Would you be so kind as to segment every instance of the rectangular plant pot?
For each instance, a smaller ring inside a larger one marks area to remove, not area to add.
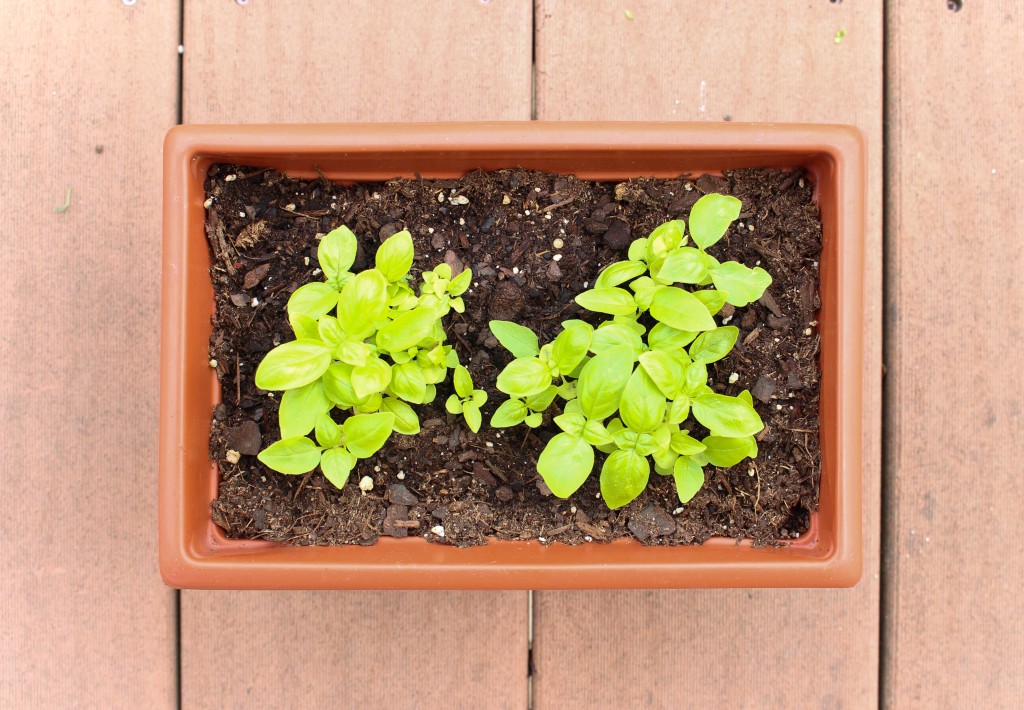
[[[184,588],[263,589],[515,589],[853,586],[861,575],[861,472],[864,168],[862,139],[857,129],[841,126],[719,123],[531,123],[180,126],[169,131],[164,145],[163,282],[159,479],[159,552],[161,573],[166,584]],[[204,180],[210,165],[219,162],[275,168],[298,178],[322,174],[338,182],[379,181],[397,177],[455,178],[475,169],[523,168],[576,175],[583,179],[616,181],[639,176],[667,177],[754,167],[804,168],[814,177],[823,223],[823,247],[820,263],[821,394],[819,415],[822,456],[819,505],[804,536],[780,546],[759,548],[730,539],[712,539],[699,546],[654,547],[628,541],[574,546],[493,540],[485,546],[462,549],[414,539],[383,538],[370,547],[297,547],[262,541],[229,539],[211,518],[210,504],[217,494],[218,469],[208,456],[211,412],[221,396],[215,373],[207,364],[213,302],[209,253],[204,228]]]

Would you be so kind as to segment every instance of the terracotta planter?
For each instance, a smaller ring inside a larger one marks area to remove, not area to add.
[[[835,587],[855,585],[861,574],[861,391],[862,362],[864,166],[861,134],[850,127],[772,124],[536,123],[258,126],[183,126],[168,132],[164,153],[164,220],[160,440],[160,566],[164,582],[178,587],[298,589],[315,588],[484,588]],[[465,550],[416,539],[382,539],[371,547],[293,547],[262,541],[228,539],[212,521],[209,506],[217,493],[218,467],[208,457],[211,412],[221,393],[207,359],[213,297],[208,271],[210,259],[204,232],[203,183],[208,167],[217,161],[273,167],[299,177],[314,177],[317,170],[337,181],[375,181],[399,176],[458,177],[471,170],[516,167],[575,174],[584,179],[616,180],[639,176],[665,177],[746,167],[804,167],[815,177],[823,221],[823,251],[820,262],[821,386],[820,409],[822,464],[819,507],[803,537],[776,548],[758,548],[729,539],[713,539],[698,547],[646,547],[631,541],[575,546],[499,541]]]

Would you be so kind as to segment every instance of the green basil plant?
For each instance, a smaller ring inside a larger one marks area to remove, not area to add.
[[[717,324],[714,317],[726,303],[740,308],[759,298],[772,280],[765,270],[717,260],[705,251],[722,238],[740,212],[741,202],[733,197],[709,193],[698,200],[691,210],[688,241],[683,220],[669,221],[630,245],[627,259],[604,268],[592,287],[574,298],[584,309],[610,317],[595,327],[581,320],[565,321],[557,338],[542,346],[530,328],[504,321],[490,321],[491,332],[515,357],[498,376],[497,389],[511,396],[493,414],[491,426],[540,425],[544,412],[558,396],[564,403],[553,422],[563,431],[551,438],[538,459],[537,470],[554,495],[565,499],[581,487],[594,469],[595,448],[608,455],[599,473],[602,498],[611,509],[622,508],[646,488],[652,463],[657,474],[673,476],[680,502],[688,503],[704,484],[704,465],[728,467],[757,454],[755,435],[764,428],[747,390],[735,397],[718,394],[708,386],[708,365],[725,357],[735,345],[739,332],[736,327]],[[711,433],[699,441],[686,425],[690,415]]]
[[[296,339],[273,348],[261,361],[254,376],[257,388],[282,392],[279,411],[281,439],[260,452],[257,458],[271,469],[286,474],[305,474],[318,466],[335,487],[342,488],[359,459],[371,458],[394,432],[410,435],[420,432],[419,418],[411,405],[433,402],[436,394],[435,386],[445,380],[448,369],[458,367],[457,354],[446,342],[442,319],[450,310],[463,311],[462,296],[473,278],[469,268],[454,277],[448,264],[440,264],[431,272],[424,273],[418,296],[408,280],[415,254],[410,232],[402,230],[389,238],[377,250],[375,267],[354,274],[349,271],[357,253],[357,238],[345,225],[322,237],[317,255],[325,280],[302,285],[291,295],[286,308]],[[479,403],[470,381],[470,400],[479,418]],[[335,409],[350,413],[340,424],[332,414]]]

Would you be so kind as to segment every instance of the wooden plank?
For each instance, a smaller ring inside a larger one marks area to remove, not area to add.
[[[176,702],[175,596],[159,579],[156,562],[155,504],[161,171],[159,141],[176,119],[178,18],[177,3],[98,3],[85,12],[77,2],[0,2],[0,161],[5,175],[0,182],[0,304],[0,496],[4,511],[0,519],[0,708],[104,707],[174,707]]]
[[[863,581],[853,590],[809,591],[712,591],[577,593],[537,593],[534,650],[536,707],[676,707],[680,703],[695,707],[871,707],[877,703],[879,571],[880,363],[881,316],[877,306],[866,312],[866,356],[864,453],[865,565]],[[603,119],[785,121],[850,123],[859,126],[867,138],[869,169],[866,291],[877,294],[881,287],[882,3],[773,3],[771,9],[747,2],[681,4],[667,0],[602,1],[584,4],[561,0],[539,0],[537,18],[537,102],[539,119]]]
[[[451,592],[285,592],[183,592],[182,617],[182,706],[220,708],[266,707],[497,708],[520,709],[526,706],[527,648],[527,603],[525,593]]]
[[[296,6],[264,3],[197,2],[186,7],[184,105],[187,122],[332,121],[475,119],[529,119],[531,107],[531,3],[527,0],[488,3],[440,2],[374,1]],[[244,697],[263,706],[317,707],[341,704],[380,707],[524,707],[527,695],[527,602],[525,593],[297,593],[284,595],[182,592],[183,705],[234,706]],[[341,668],[356,682],[327,682]]]
[[[434,120],[529,120],[531,109],[532,6],[530,0],[488,2],[369,0],[300,6],[253,2],[245,5],[208,1],[189,4],[186,9],[185,122],[309,122]]]
[[[1024,504],[1018,492],[1023,449],[1020,394],[1024,387],[1020,346],[1024,335],[1023,231],[1018,211],[1024,174],[1024,103],[1020,86],[1024,76],[1024,9],[1019,4],[964,2],[961,12],[950,12],[944,3],[902,0],[891,4],[888,18],[890,135],[888,147],[891,187],[887,202],[891,236],[887,302],[889,356],[887,382],[889,499],[885,635],[889,642],[882,674],[888,707],[1017,707],[1024,692],[1021,657],[1024,617],[1020,593],[1024,575],[1016,542],[1024,533]]]

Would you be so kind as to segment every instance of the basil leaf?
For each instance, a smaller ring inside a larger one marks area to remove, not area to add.
[[[403,230],[388,238],[383,242],[376,253],[375,262],[376,267],[388,282],[396,282],[403,278],[409,271],[412,265],[414,257],[414,248],[411,236],[408,230]]]
[[[673,433],[670,446],[672,450],[681,455],[691,456],[705,451],[706,445],[690,436],[684,430]]]
[[[518,397],[526,397],[544,392],[551,384],[552,377],[549,366],[534,356],[527,358],[519,358],[509,363],[498,376],[496,386],[501,392]]]
[[[622,393],[632,373],[633,367],[633,355],[627,347],[619,346],[596,355],[584,366],[577,384],[578,400],[582,413],[589,419],[602,420],[611,415],[618,409]]]
[[[681,246],[685,241],[685,223],[681,220],[672,220],[659,226],[652,231],[648,240],[647,257],[648,264],[664,257],[670,252]]]
[[[772,279],[768,272],[758,266],[752,269],[736,262],[725,262],[711,272],[711,277],[716,289],[725,294],[727,302],[737,307],[742,307],[760,298],[768,286],[772,283]]]
[[[288,316],[290,324],[295,335],[296,339],[315,340],[324,340],[318,329],[318,323],[316,319],[302,313],[295,313]]]
[[[353,366],[343,363],[332,363],[323,376],[324,391],[329,399],[338,406],[345,408],[353,407],[360,404],[360,398],[356,395],[352,385],[351,378]]]
[[[611,264],[602,271],[594,283],[594,288],[598,289],[617,286],[643,274],[647,272],[647,265],[639,261],[619,261]]]
[[[575,436],[582,436],[584,428],[587,422],[586,418],[582,414],[576,413],[569,413],[560,415],[554,418],[554,423],[566,433]]]
[[[354,415],[345,420],[342,426],[344,433],[345,448],[358,458],[369,458],[379,450],[387,440],[393,429],[394,415],[388,412]]]
[[[317,336],[326,343],[333,346],[338,346],[346,340],[346,335],[339,322],[335,317],[328,315],[322,315],[316,325]]]
[[[702,331],[714,329],[717,325],[705,305],[691,293],[677,287],[669,287],[661,290],[656,294],[652,302],[650,310],[651,316],[660,322],[682,331]]]
[[[542,424],[543,420],[543,414],[540,412],[534,412],[527,415],[524,420],[527,425],[532,428],[537,428]]]
[[[363,366],[354,367],[351,374],[352,387],[357,397],[362,400],[374,394],[383,392],[391,382],[392,374],[391,366],[380,358],[370,357]]]
[[[648,238],[639,238],[630,243],[628,250],[628,260],[636,262],[645,262],[648,248]]]
[[[712,193],[702,196],[692,207],[690,215],[690,234],[696,244],[702,249],[707,249],[722,238],[732,222],[738,218],[741,210],[741,201],[734,197]]]
[[[319,379],[331,364],[331,349],[319,340],[297,340],[281,344],[270,351],[260,363],[255,374],[255,383],[258,388],[265,390],[285,390],[297,388]]]
[[[592,327],[588,325],[568,328],[564,329],[555,339],[552,344],[552,360],[562,375],[572,372],[583,359],[589,350],[594,332]]]
[[[599,420],[588,420],[583,429],[582,435],[587,442],[596,446],[604,445],[612,442],[612,438],[606,427]]]
[[[371,269],[359,273],[349,280],[342,291],[338,304],[338,319],[343,329],[354,339],[363,339],[374,333],[377,323],[386,315],[388,300],[387,291],[388,285],[387,280],[379,270]]]
[[[660,262],[656,268],[652,267],[652,275],[655,279],[664,283],[674,283],[697,284],[707,277],[707,270],[705,262],[700,251],[691,247],[681,247],[667,254]]]
[[[272,444],[257,455],[258,460],[270,468],[283,474],[296,475],[304,474],[314,469],[320,461],[321,455],[320,450],[312,440],[303,436],[282,439]]]
[[[422,370],[418,363],[412,362],[392,367],[392,378],[389,386],[392,393],[404,400],[416,404],[422,404],[428,401],[425,396],[427,391],[427,383]]]
[[[686,394],[693,396],[699,394],[706,386],[708,378],[707,368],[704,363],[695,362],[688,366],[683,384],[683,389]]]
[[[651,350],[641,354],[639,358],[641,366],[661,393],[669,399],[674,399],[677,395],[684,376],[684,369],[677,359],[663,351]]]
[[[696,494],[704,484],[704,474],[700,465],[690,457],[680,456],[675,462],[673,474],[679,499],[682,504],[688,503]]]
[[[653,433],[641,433],[638,437],[634,450],[638,455],[646,457],[656,452],[660,448],[655,439]]]
[[[478,405],[471,401],[464,403],[463,416],[470,430],[475,433],[479,432],[482,422],[482,416]]]
[[[649,479],[650,467],[647,459],[633,451],[619,450],[609,455],[602,468],[600,476],[600,486],[603,499],[610,509],[618,509],[635,499],[646,487]]]
[[[281,398],[279,410],[279,423],[282,438],[292,438],[306,435],[313,429],[319,416],[331,409],[331,403],[326,396],[322,381],[319,379],[301,387],[285,391]]]
[[[318,247],[318,261],[323,272],[328,279],[334,279],[341,273],[349,270],[354,262],[357,252],[358,245],[356,237],[347,226],[342,225],[329,233],[322,238]]]
[[[747,457],[754,458],[757,454],[757,443],[753,436],[734,438],[715,436],[708,436],[702,442],[706,449],[706,454],[710,463],[715,466],[723,468],[734,466]]]
[[[460,296],[467,291],[472,282],[472,271],[467,268],[462,271],[458,276],[451,280],[447,288],[447,292],[454,297]]]
[[[370,349],[365,343],[358,341],[346,341],[334,349],[335,357],[339,360],[354,367],[363,366],[371,354]]]
[[[390,353],[405,350],[418,345],[429,338],[438,319],[435,311],[428,308],[416,308],[399,316],[385,325],[377,332],[376,341],[378,347]]]
[[[592,471],[594,463],[594,450],[582,437],[562,433],[553,437],[548,443],[538,459],[537,470],[553,494],[560,498],[567,498],[580,488]]]
[[[500,320],[491,320],[488,325],[491,332],[502,345],[517,358],[524,358],[536,356],[539,352],[539,344],[537,336],[533,331],[526,327],[512,322]]]
[[[653,431],[663,421],[666,405],[665,397],[642,367],[638,367],[632,374],[623,391],[619,407],[620,415],[624,423],[630,428],[640,433]]]
[[[329,482],[337,488],[342,488],[347,481],[350,473],[357,463],[357,458],[347,450],[339,447],[325,451],[320,462],[322,472]]]
[[[689,416],[690,406],[690,398],[684,394],[680,394],[671,402],[666,418],[669,423],[674,424],[681,424]]]
[[[710,363],[720,360],[730,353],[736,342],[739,332],[738,328],[731,326],[721,326],[712,330],[707,331],[699,335],[690,346],[688,354],[695,362]]]
[[[637,309],[636,303],[631,294],[624,289],[616,287],[590,289],[579,294],[573,299],[577,304],[590,311],[600,313],[614,315],[634,315]]]
[[[763,422],[753,408],[745,402],[737,398],[712,393],[698,395],[692,399],[692,409],[694,417],[702,424],[709,429],[712,435],[730,437],[741,437],[755,434],[764,428]]]
[[[394,420],[393,427],[395,432],[406,435],[414,435],[419,433],[420,429],[420,423],[417,415],[413,409],[409,405],[397,398],[392,396],[382,398],[381,412],[388,412],[394,415]]]
[[[505,428],[514,426],[524,421],[529,412],[524,402],[518,399],[509,399],[501,404],[494,413],[490,423],[491,427],[500,428]]]
[[[447,412],[454,415],[462,414],[463,410],[463,404],[459,397],[455,394],[451,394],[446,401],[445,406]]]
[[[541,393],[525,397],[526,406],[533,411],[543,411],[548,408],[558,392],[558,387],[551,385]]]
[[[606,322],[594,331],[589,348],[594,354],[599,354],[616,347],[625,346],[629,349],[635,359],[643,350],[643,343],[641,337],[630,327],[621,323]]]
[[[339,296],[337,291],[328,284],[321,282],[304,284],[294,291],[287,302],[287,312],[290,318],[295,315],[305,315],[316,320],[333,309],[337,305]]]
[[[455,368],[453,380],[455,390],[459,397],[464,398],[469,397],[473,392],[473,382],[470,374],[466,368],[461,365]]]
[[[714,315],[718,313],[727,301],[727,297],[723,292],[712,289],[693,291],[693,295],[705,305],[710,313]]]
[[[663,323],[656,323],[649,332],[648,337],[648,343],[651,350],[668,351],[673,351],[684,347],[692,341],[699,334],[695,331],[687,331],[679,330]]]
[[[315,427],[315,435],[317,443],[322,447],[329,448],[337,446],[341,443],[342,435],[341,427],[336,423],[330,415],[329,411],[325,411],[316,418]]]

